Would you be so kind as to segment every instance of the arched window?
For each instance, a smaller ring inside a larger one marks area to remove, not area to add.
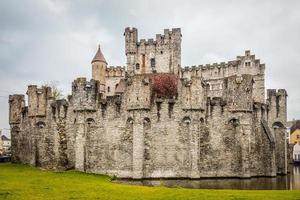
[[[200,123],[201,125],[204,124],[204,119],[202,118],[200,118]]]
[[[134,120],[130,117],[128,118],[126,123],[129,124],[133,124]]]
[[[108,86],[107,88],[107,92],[110,92],[110,87]]]
[[[131,134],[132,134],[134,121],[133,118],[129,117],[128,116],[126,123],[126,132],[130,133]]]
[[[44,122],[40,121],[36,123],[36,127],[40,129],[44,128],[46,125]]]
[[[87,118],[86,123],[89,125],[94,125],[95,124],[95,120],[92,118]]]
[[[191,122],[191,121],[190,117],[186,116],[185,116],[182,121],[185,125],[189,125]]]
[[[277,121],[278,122],[274,122],[272,126],[274,129],[280,128],[284,128],[284,126],[281,122]]]
[[[230,124],[234,127],[236,127],[240,124],[239,119],[235,118],[233,118],[229,120],[229,124]]]
[[[143,121],[143,124],[146,129],[147,129],[151,127],[151,122],[149,118],[147,117],[145,117]]]

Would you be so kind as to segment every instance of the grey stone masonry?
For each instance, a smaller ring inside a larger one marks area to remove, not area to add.
[[[155,39],[139,40],[137,28],[125,28],[125,52],[127,59],[127,67],[108,67],[100,48],[92,62],[93,79],[77,78],[72,84],[72,94],[66,99],[54,99],[51,88],[32,85],[28,86],[28,105],[25,105],[25,96],[17,94],[9,96],[9,122],[11,127],[12,147],[12,161],[55,170],[74,169],[85,172],[112,175],[122,178],[142,179],[147,178],[177,178],[234,177],[247,178],[257,176],[274,176],[287,173],[285,130],[287,115],[287,93],[284,89],[274,90],[267,90],[267,99],[265,99],[265,65],[247,50],[243,56],[239,56],[233,61],[181,68],[181,30],[177,28],[171,30],[165,29],[163,35],[158,34]]]

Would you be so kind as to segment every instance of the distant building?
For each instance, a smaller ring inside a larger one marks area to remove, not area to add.
[[[290,129],[290,144],[295,144],[300,142],[300,120],[298,120],[294,122]]]
[[[2,154],[10,154],[11,152],[11,140],[4,135],[2,135],[0,141],[2,141],[2,147],[3,151]],[[1,147],[1,143],[0,145]]]
[[[291,144],[290,141],[290,134],[291,136],[290,130],[292,126],[293,126],[296,121],[296,120],[293,119],[292,121],[287,121],[286,126],[286,139],[289,144]]]
[[[288,156],[288,162],[291,163],[300,162],[300,120],[293,120],[288,122],[287,121],[287,126],[286,126],[289,138],[288,136],[288,139],[289,143],[287,152],[288,152],[287,158]]]
[[[296,162],[300,162],[300,143],[298,143],[294,145],[293,150],[293,161]]]
[[[4,151],[3,142],[1,138],[3,137],[0,137],[0,156],[2,155]],[[0,136],[1,136],[1,130],[0,132]]]

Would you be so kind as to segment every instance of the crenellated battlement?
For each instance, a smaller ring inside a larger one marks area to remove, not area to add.
[[[284,89],[268,89],[267,91],[267,95],[268,99],[271,99],[272,97],[281,96],[287,96],[287,91]]]
[[[96,109],[96,103],[99,98],[101,98],[101,91],[99,91],[100,87],[99,81],[94,80],[92,79],[88,81],[84,78],[80,77],[73,81],[72,86],[72,96],[70,100],[72,103],[76,111],[81,111],[88,110],[95,111]]]
[[[9,95],[9,123],[12,124],[19,124],[21,122],[22,110],[22,109],[25,105],[25,96],[20,94],[16,94],[14,95]]]
[[[53,102],[51,104],[52,118],[53,116],[54,120],[59,119],[65,119],[67,116],[67,112],[69,104],[69,102],[65,99],[58,99],[60,100],[56,100]]]
[[[140,39],[138,43],[137,44],[138,46],[142,46],[155,45],[157,44],[157,41],[153,39],[146,39],[148,40],[144,39]]]
[[[276,120],[280,121],[284,121],[286,119],[287,105],[287,93],[285,89],[277,89],[279,90],[273,89],[268,89],[267,92],[267,102],[269,110],[269,112],[271,115],[273,119],[269,119],[272,121],[276,121]]]
[[[126,69],[126,67],[124,66],[109,66],[106,70],[106,77],[125,77]]]
[[[184,66],[186,67],[180,69],[181,75],[181,77],[187,77],[193,75],[197,75],[202,77],[206,79],[223,78],[236,74],[264,75],[265,68],[265,64],[261,64],[259,59],[255,59],[255,55],[251,55],[249,50],[245,51],[245,56],[237,56],[237,60],[236,60],[225,62],[215,63],[202,65]]]
[[[138,46],[156,45],[158,44],[162,45],[163,44],[167,44],[171,42],[173,42],[181,38],[181,29],[179,28],[174,28],[170,30],[168,29],[164,29],[164,34],[156,34],[156,38],[155,39],[151,38],[146,40],[147,39],[140,39],[137,43]]]
[[[49,99],[52,98],[52,94],[51,87],[43,86],[40,88],[37,87],[37,85],[30,85],[29,84],[28,89],[26,94],[28,95],[28,116],[31,117],[43,117],[46,115],[47,105]]]
[[[134,27],[126,27],[125,30],[125,32],[134,32],[138,30]]]
[[[72,84],[72,94],[73,92],[82,91],[89,91],[98,92],[98,90],[97,90],[99,86],[99,81],[97,81],[93,79],[92,79],[89,81],[87,81],[85,77],[80,77],[76,79],[75,79]]]

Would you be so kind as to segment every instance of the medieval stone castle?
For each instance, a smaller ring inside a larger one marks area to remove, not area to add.
[[[9,119],[12,141],[12,157],[13,161],[49,169],[57,169],[61,170],[74,168],[80,171],[103,174],[114,175],[120,178],[191,178],[214,177],[233,177],[274,176],[287,173],[285,130],[287,111],[287,92],[283,89],[267,89],[267,99],[265,99],[265,65],[247,50],[243,56],[239,56],[233,61],[181,68],[181,29],[164,30],[164,35],[157,34],[155,39],[139,40],[137,28],[125,28],[125,52],[127,59],[127,67],[109,67],[100,47],[92,61],[92,79],[78,78],[72,83],[72,93],[67,99],[55,100],[50,87],[28,86],[28,105],[25,105],[25,95],[14,94],[9,97],[10,112]]]

